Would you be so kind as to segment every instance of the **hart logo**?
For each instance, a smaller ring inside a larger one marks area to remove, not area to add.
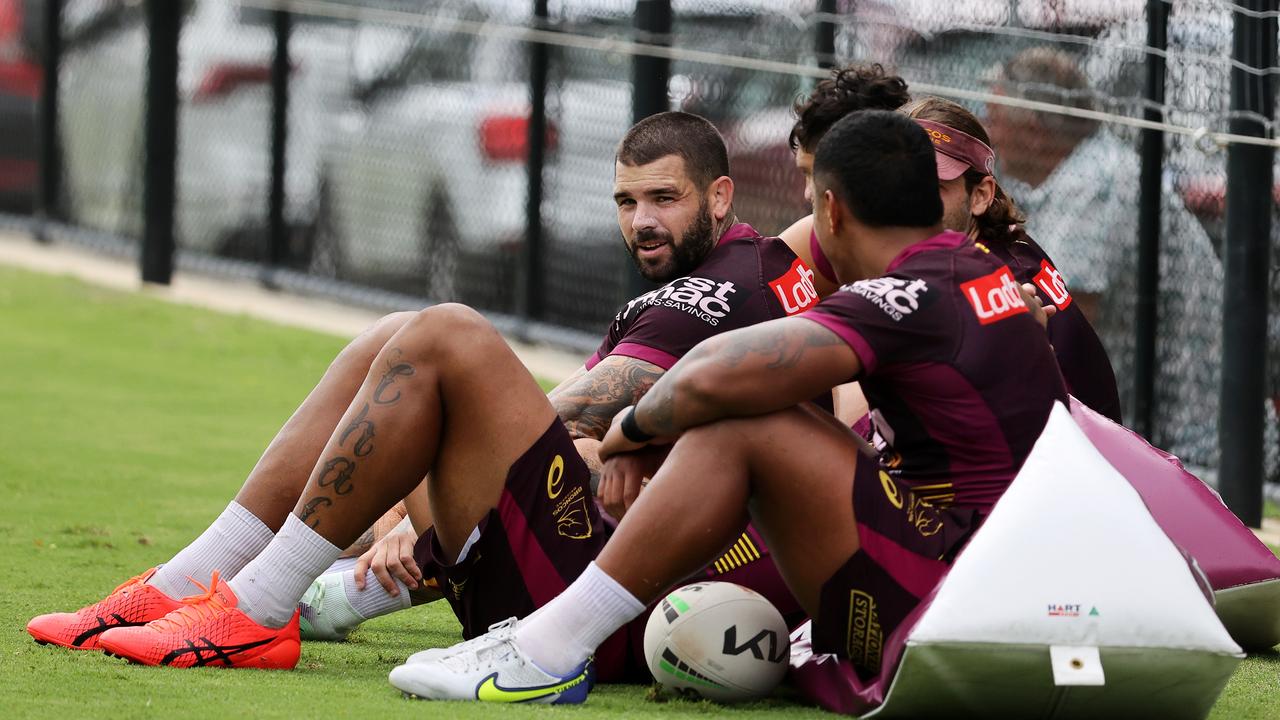
[[[813,283],[814,272],[804,265],[802,260],[796,259],[787,272],[769,283],[770,288],[775,292],[788,316],[802,312],[815,303],[819,299]]]
[[[1034,277],[1034,282],[1049,298],[1058,309],[1065,309],[1070,305],[1072,300],[1063,277],[1059,271],[1046,260],[1042,260],[1039,273]]]
[[[874,279],[859,281],[845,286],[840,290],[854,293],[863,297],[887,313],[893,320],[897,321],[921,308],[927,300],[931,299],[928,293],[928,286],[923,279],[907,279],[892,277],[882,277]]]
[[[1005,266],[995,272],[960,285],[961,292],[969,302],[982,325],[993,323],[1015,315],[1029,312],[1010,270]]]
[[[711,325],[715,326],[732,311],[736,295],[740,295],[738,287],[731,281],[717,281],[700,277],[681,277],[658,289],[637,297],[630,301],[615,321],[620,323],[633,313],[648,307],[664,307],[679,310],[695,316]]]
[[[1077,604],[1048,604],[1048,616],[1053,617],[1079,617],[1081,613],[1081,605]]]

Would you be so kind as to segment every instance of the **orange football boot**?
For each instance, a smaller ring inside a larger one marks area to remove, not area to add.
[[[153,666],[192,667],[206,666],[269,669],[291,669],[297,665],[300,654],[299,617],[296,609],[289,623],[279,629],[265,628],[237,608],[238,598],[215,570],[205,594],[184,598],[182,606],[163,617],[140,627],[124,627],[105,632],[99,637],[103,651],[137,663]]]
[[[105,598],[74,613],[54,613],[37,616],[28,623],[27,632],[40,644],[54,644],[71,649],[99,650],[100,635],[110,628],[140,626],[157,619],[182,606],[181,602],[170,597],[158,589],[145,583],[157,570],[153,568],[119,585]]]

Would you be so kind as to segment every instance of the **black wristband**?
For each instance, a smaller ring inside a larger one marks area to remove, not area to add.
[[[645,432],[639,428],[635,418],[635,407],[632,406],[622,420],[620,425],[620,429],[623,435],[630,441],[636,443],[646,443],[657,436]]]

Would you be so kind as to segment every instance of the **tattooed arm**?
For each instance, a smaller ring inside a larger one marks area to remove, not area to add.
[[[660,437],[675,437],[688,428],[725,418],[759,415],[797,405],[861,373],[861,364],[856,354],[835,333],[820,324],[798,317],[773,320],[706,339],[674,365],[635,406],[635,420],[641,431]]]
[[[557,413],[575,440],[586,438],[598,440],[602,438],[619,410],[633,404],[650,389],[665,370],[652,363],[625,356],[610,356],[603,359],[589,371],[581,371],[551,392],[549,397]]]

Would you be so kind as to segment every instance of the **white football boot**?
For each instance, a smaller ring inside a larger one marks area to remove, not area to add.
[[[565,676],[549,675],[529,660],[514,642],[515,623],[513,619],[495,625],[487,634],[432,654],[433,659],[420,659],[394,668],[389,675],[389,682],[408,696],[432,700],[476,700],[488,702],[531,702],[553,704],[576,704],[584,701],[594,683],[594,666],[590,658]]]

